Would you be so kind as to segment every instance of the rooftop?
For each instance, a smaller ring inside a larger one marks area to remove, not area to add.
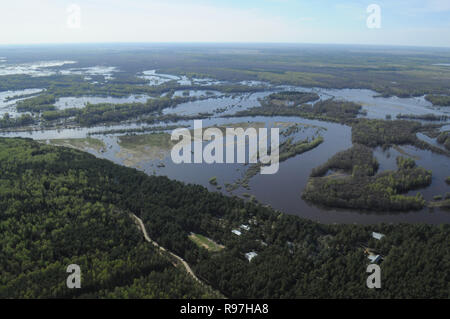
[[[246,253],[245,255],[248,260],[249,261],[250,261],[259,254],[255,253],[257,252],[248,252],[250,253]]]
[[[369,255],[368,258],[371,262],[372,263],[377,263],[381,261],[382,259],[383,258],[379,255]]]
[[[236,230],[232,230],[232,233],[237,234],[235,235],[241,236],[242,232],[241,234],[241,231],[234,229]]]
[[[372,237],[378,240],[379,240],[385,236],[385,235],[380,233],[374,232],[372,232]]]

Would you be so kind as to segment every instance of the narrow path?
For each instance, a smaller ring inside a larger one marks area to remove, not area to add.
[[[149,237],[144,224],[142,220],[134,214],[130,214],[135,220],[142,232],[146,241],[150,243],[161,251],[169,254],[176,259],[181,262],[188,273],[193,278],[198,282],[202,284],[204,283],[194,274],[194,273],[191,268],[185,260],[179,256],[169,251],[154,241]]]

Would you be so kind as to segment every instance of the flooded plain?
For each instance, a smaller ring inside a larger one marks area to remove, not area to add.
[[[43,89],[27,89],[23,90],[7,91],[0,92],[0,117],[3,117],[7,112],[12,119],[24,113],[17,112],[15,105],[17,102],[27,98],[27,97],[36,95],[44,91]]]
[[[97,104],[108,103],[115,104],[138,103],[145,103],[147,100],[153,98],[147,95],[131,95],[127,97],[97,97],[93,96],[77,97],[63,97],[58,99],[54,105],[60,110],[71,108],[84,108],[88,104]]]
[[[164,136],[162,140],[151,140],[137,148],[125,143],[126,139],[121,138],[125,133],[109,134],[93,134],[101,131],[150,128],[150,125],[135,123],[85,128],[3,133],[0,135],[11,137],[27,137],[49,143],[56,139],[63,145],[70,146],[68,142],[61,139],[82,139],[87,137],[94,139],[84,143],[79,140],[73,143],[72,147],[80,148],[101,158],[105,158],[119,164],[137,168],[151,175],[163,175],[175,180],[203,185],[212,191],[221,192],[229,196],[235,195],[244,198],[252,196],[261,203],[269,205],[281,211],[324,223],[359,223],[366,224],[383,222],[390,223],[404,222],[409,223],[424,222],[433,224],[450,222],[450,212],[435,208],[416,212],[398,213],[379,213],[325,208],[309,204],[301,198],[302,191],[305,187],[312,169],[324,163],[336,153],[351,147],[351,128],[344,125],[315,120],[309,120],[297,117],[227,117],[239,111],[260,105],[260,100],[272,93],[288,89],[318,93],[321,99],[335,98],[361,103],[367,112],[366,118],[383,118],[390,114],[394,119],[397,114],[450,114],[448,109],[434,107],[422,97],[405,99],[396,97],[386,98],[376,97],[376,92],[356,89],[330,90],[314,88],[289,87],[283,86],[269,88],[264,92],[227,95],[216,91],[208,91],[207,86],[216,81],[204,79],[189,79],[185,77],[159,74],[153,70],[144,72],[140,75],[148,81],[149,85],[160,85],[169,81],[177,81],[184,84],[191,83],[203,83],[206,90],[176,91],[175,96],[194,96],[203,98],[163,110],[164,114],[196,115],[200,113],[210,113],[215,115],[203,121],[204,127],[217,125],[224,126],[240,123],[262,123],[267,127],[298,124],[302,129],[296,138],[310,137],[312,127],[321,128],[320,134],[325,140],[318,147],[280,163],[279,173],[272,175],[256,175],[249,180],[248,188],[240,186],[230,192],[227,186],[243,178],[249,165],[241,164],[173,164],[170,155],[170,144]],[[374,154],[380,164],[380,171],[396,169],[395,158],[400,155],[413,157],[418,165],[433,171],[432,185],[424,189],[410,192],[411,196],[420,191],[427,200],[450,191],[450,187],[445,182],[445,178],[450,175],[450,162],[448,157],[409,146],[403,146],[384,150],[376,148]],[[61,109],[73,107],[82,108],[88,103],[117,103],[144,102],[150,97],[131,95],[127,98],[99,97],[65,97],[58,100],[56,106]],[[26,90],[22,92],[0,92],[0,112],[8,111],[13,113],[15,100],[6,98],[17,95],[40,93]],[[192,127],[194,121],[182,121],[175,123],[158,123],[153,126],[170,125]],[[424,135],[418,137],[434,145],[433,140]],[[246,85],[262,85],[259,81]],[[217,185],[210,182],[215,176]],[[167,130],[166,136],[172,132]]]

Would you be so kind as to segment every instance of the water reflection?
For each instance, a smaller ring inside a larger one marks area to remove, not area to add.
[[[336,153],[351,147],[351,128],[340,124],[290,117],[264,117],[222,118],[221,115],[231,115],[238,111],[261,105],[259,100],[274,92],[287,89],[317,92],[322,99],[334,97],[364,104],[368,118],[384,118],[390,113],[394,118],[396,114],[448,114],[447,110],[435,108],[422,97],[403,99],[394,97],[388,98],[379,98],[374,91],[353,89],[335,90],[281,86],[264,92],[226,95],[213,91],[203,90],[189,91],[189,96],[210,96],[206,99],[183,103],[174,108],[164,109],[163,114],[172,114],[195,115],[201,113],[214,113],[214,117],[204,120],[204,126],[223,125],[246,122],[263,122],[268,128],[278,122],[292,122],[323,127],[324,143],[312,150],[281,163],[279,173],[274,175],[257,175],[249,181],[250,190],[240,187],[231,194],[241,196],[245,193],[253,195],[261,202],[287,213],[325,223],[354,223],[405,222],[446,223],[450,222],[450,213],[437,209],[431,211],[427,209],[418,212],[378,214],[346,210],[327,209],[309,204],[302,200],[301,195],[312,169],[322,164]],[[227,195],[231,195],[224,187],[225,183],[232,183],[241,178],[247,168],[240,164],[187,164],[175,165],[168,156],[162,159],[145,159],[133,165],[149,174],[165,175],[170,178],[189,183],[201,184],[212,191],[220,191]],[[450,162],[447,157],[410,146],[386,149],[376,148],[374,154],[380,163],[380,171],[396,169],[395,158],[400,155],[410,156],[416,159],[417,164],[433,171],[433,181],[430,187],[419,190],[428,200],[435,195],[444,193],[450,189],[444,180],[450,173]],[[39,140],[71,138],[82,138],[93,132],[115,129],[137,129],[152,126],[136,123],[85,128],[24,132],[1,133],[2,136],[15,137],[29,137]],[[70,97],[60,99],[57,104],[59,108],[82,107],[87,103],[115,103],[147,100],[148,96],[131,96],[126,98]],[[99,157],[108,159],[119,164],[124,164],[125,158],[118,156],[121,150],[117,139],[120,134],[97,135],[92,137],[103,140],[106,147],[101,153],[94,150],[86,150]],[[143,74],[156,84],[167,80],[186,81],[183,77],[163,75],[150,71]],[[223,188],[219,190],[208,182],[214,175]],[[179,126],[192,126],[192,120],[174,123]],[[196,79],[206,86],[214,81],[206,79]],[[181,91],[174,92],[177,97],[187,94]],[[418,135],[422,139],[432,143],[426,136]],[[157,122],[156,126],[165,124]],[[413,196],[417,191],[410,192]]]

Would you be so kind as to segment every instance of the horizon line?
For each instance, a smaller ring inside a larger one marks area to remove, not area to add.
[[[228,41],[220,41],[216,42],[210,41],[144,41],[136,41],[132,42],[122,41],[113,42],[107,41],[101,41],[99,42],[61,42],[21,43],[0,43],[0,47],[5,47],[44,46],[86,45],[105,45],[130,44],[128,45],[137,44],[145,44],[186,45],[260,45],[313,45],[322,46],[320,45],[339,46],[384,47],[422,48],[450,49],[450,45],[446,46],[415,45],[401,44],[384,44],[362,43],[335,43],[313,42],[254,42],[238,41],[234,42]]]

